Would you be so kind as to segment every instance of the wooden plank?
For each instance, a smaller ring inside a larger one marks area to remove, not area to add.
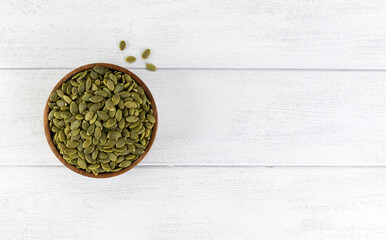
[[[117,1],[111,2],[79,1],[65,1],[58,6],[56,1],[39,0],[35,1],[10,0],[3,1],[0,11],[0,68],[20,68],[73,67],[94,62],[107,62],[124,64],[124,58],[129,55],[140,56],[140,52],[148,47],[154,49],[150,60],[160,68],[312,68],[353,69],[357,68],[378,69],[386,69],[386,33],[384,29],[386,1],[354,1],[336,0],[314,1],[273,1],[269,0],[253,1],[232,0],[224,2],[219,0],[211,1],[202,0],[176,1]],[[118,43],[122,38],[128,41],[128,49],[124,52],[118,51]],[[145,64],[141,60],[131,66],[143,68]]]
[[[143,167],[139,166],[131,172],[112,179],[96,180],[77,175],[62,167],[0,167],[0,227],[1,239],[143,239],[208,239],[214,237],[221,239],[345,239],[349,240],[364,239],[383,239],[386,235],[385,223],[386,170],[371,168],[243,168],[228,167],[194,168],[181,167],[175,168]]]
[[[143,70],[134,70],[152,90],[159,112],[159,129],[154,146],[147,158],[141,164],[184,164],[265,165],[385,165],[386,147],[386,81],[386,72],[294,71],[164,70],[154,73]],[[51,164],[60,165],[48,148],[43,131],[42,122],[44,103],[51,89],[69,70],[0,70],[1,85],[0,92],[0,131],[3,135],[0,139],[0,148],[1,164]]]

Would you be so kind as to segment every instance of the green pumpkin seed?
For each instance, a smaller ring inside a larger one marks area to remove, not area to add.
[[[150,49],[148,49],[144,50],[144,52],[142,53],[142,57],[143,59],[147,59],[150,55],[151,51]]]
[[[94,133],[94,135],[96,139],[100,139],[102,135],[101,128],[100,127],[96,127]]]
[[[132,63],[136,61],[136,57],[132,56],[128,56],[127,58],[126,56],[126,62]]]
[[[111,171],[112,172],[117,172],[123,169],[124,168],[116,168]]]
[[[98,78],[98,74],[94,71],[91,71],[90,74],[91,78],[95,80],[96,79]]]
[[[89,169],[94,170],[98,169],[100,166],[100,164],[98,163],[94,164],[89,165]]]
[[[66,146],[69,148],[75,148],[80,144],[78,142],[68,141]]]
[[[147,114],[146,116],[149,121],[150,122],[154,124],[155,123],[155,119],[153,115]]]
[[[112,119],[112,118],[108,120],[107,119],[106,126],[108,128],[112,128],[116,123],[116,119]]]
[[[92,118],[94,114],[94,113],[90,111],[85,114],[85,119],[86,121],[90,121]]]
[[[58,100],[57,102],[56,100],[56,105],[60,107],[64,107],[66,104],[67,103],[63,100]]]
[[[120,40],[119,46],[120,50],[124,50],[126,47],[126,43],[123,39],[121,42]]]
[[[57,100],[58,96],[57,92],[52,92],[50,96],[50,100],[51,102],[55,102]]]
[[[116,147],[120,148],[124,146],[126,142],[126,138],[120,138],[116,143]]]
[[[115,83],[111,80],[109,78],[106,82],[106,84],[107,88],[111,91],[113,91],[115,87],[114,84]]]
[[[76,153],[78,151],[76,149],[72,148],[66,148],[68,149],[64,149],[64,153],[68,155],[72,155]]]
[[[87,106],[86,102],[83,101],[79,103],[79,108],[78,106],[79,113],[82,113],[86,110]]]
[[[110,159],[112,161],[116,161],[117,159],[117,157],[114,153],[110,152],[112,153],[107,153],[108,157],[108,159]]]
[[[125,120],[122,118],[120,121],[119,119],[118,126],[121,130],[124,128],[125,124]]]
[[[77,163],[80,168],[85,169],[86,169],[87,165],[86,161],[80,158],[79,157]]]
[[[149,71],[156,71],[157,70],[156,66],[150,63],[148,63],[147,62],[146,67]]]
[[[123,99],[130,97],[131,95],[129,92],[125,91],[121,91],[119,94],[119,96]]]
[[[62,97],[64,101],[68,103],[69,104],[72,102],[71,98],[69,96],[65,95],[62,96],[64,97]]]
[[[116,165],[117,164],[113,161],[109,162],[109,164],[111,169],[115,169]]]
[[[90,146],[91,144],[91,139],[88,139],[84,141],[82,145],[83,148],[86,148]]]
[[[94,103],[96,104],[91,105],[89,109],[89,111],[91,111],[95,113],[98,109],[99,111],[100,105],[99,103]]]
[[[132,131],[130,131],[130,138],[133,140],[138,140],[138,134],[136,132]]]
[[[84,154],[90,154],[94,151],[95,147],[94,146],[90,146],[84,149]]]
[[[94,114],[92,118],[92,120],[91,118],[89,122],[91,123],[89,124],[94,124],[98,116],[96,115],[98,114]]]
[[[119,121],[122,119],[122,111],[119,109],[118,109],[115,114],[115,118],[118,122]]]
[[[94,102],[92,103],[97,103],[101,102],[104,98],[103,97],[99,95],[95,95],[95,96],[90,97],[89,101]]]
[[[109,80],[110,78],[113,82],[114,83],[116,84],[117,83],[117,79],[115,75],[113,74],[109,74]]]
[[[73,101],[70,105],[70,110],[71,114],[76,115],[78,112],[78,107],[76,103],[74,102]]]
[[[145,151],[142,149],[136,149],[133,153],[133,154],[139,156],[137,155],[142,155]]]
[[[90,154],[86,154],[85,157],[86,162],[92,164],[96,163],[96,162],[93,158],[92,160],[92,156]]]
[[[80,131],[79,127],[78,129],[72,130],[69,134],[69,135],[74,136],[78,135]]]
[[[129,102],[125,102],[124,106],[127,108],[137,108],[138,105],[134,102],[133,102],[127,101]]]
[[[95,90],[95,95],[96,95],[104,97],[104,98],[108,96],[108,93],[102,90],[97,90],[96,92]]]
[[[92,69],[97,73],[101,75],[104,75],[106,72],[107,71],[104,67],[100,66],[96,65],[98,66],[96,66]]]
[[[122,132],[122,136],[126,137],[126,138],[130,136],[130,134],[128,130],[127,129],[123,129]]]
[[[107,134],[107,138],[112,139],[119,139],[117,138],[121,137],[121,133],[117,131],[112,131]]]
[[[112,99],[111,100],[114,105],[117,105],[118,104],[120,100],[120,96],[116,94],[112,97]]]
[[[110,99],[106,101],[105,104],[106,108],[111,111],[115,109],[115,107],[111,100]]]
[[[133,154],[130,154],[125,156],[125,160],[133,161],[133,160],[137,158],[137,156]]]
[[[152,131],[148,128],[145,129],[145,134],[144,135],[145,137],[149,137],[151,132]]]
[[[114,107],[113,109],[108,112],[109,117],[112,118],[115,116],[116,110]]]
[[[65,112],[61,112],[61,117],[64,118],[69,118],[71,115],[71,113],[67,111]]]
[[[107,163],[101,163],[101,168],[102,166],[103,170],[107,171],[107,172],[112,170],[109,164]]]
[[[91,155],[93,160],[96,160],[98,156],[98,149],[95,149],[92,153]]]
[[[86,132],[87,132],[87,136],[88,134],[89,136],[93,134],[95,129],[95,124],[91,124],[93,125],[90,125]]]
[[[102,144],[106,144],[107,140],[107,137],[106,133],[102,132],[101,138],[99,140]]]
[[[140,119],[139,118],[134,116],[130,116],[126,118],[126,122],[127,122],[131,123],[136,122]]]
[[[124,168],[125,168],[131,165],[133,163],[131,161],[127,160],[126,160],[122,162],[117,166]]]

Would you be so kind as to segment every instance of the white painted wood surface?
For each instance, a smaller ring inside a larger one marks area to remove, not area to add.
[[[385,217],[386,205],[386,169],[336,168],[248,168],[228,167],[210,168],[180,167],[166,168],[139,166],[131,172],[112,179],[98,180],[77,176],[63,167],[0,167],[0,182],[4,183],[0,189],[0,231],[2,239],[72,239],[166,239],[170,240],[217,239],[297,239],[301,240],[318,239],[382,239],[386,237]]]
[[[160,68],[313,68],[385,69],[386,65],[386,43],[385,20],[386,2],[377,0],[343,0],[295,1],[267,0],[251,1],[237,0],[223,1],[219,0],[159,1],[150,0],[88,1],[71,0],[58,2],[50,0],[25,1],[21,0],[2,0],[0,11],[0,67],[6,68],[47,67],[76,67],[87,63],[102,61],[123,64],[126,54],[139,54],[140,49],[153,48],[153,56],[148,60],[155,63]],[[118,42],[122,39],[128,40],[129,47],[125,54],[117,50]],[[139,62],[134,67],[143,67],[143,63]]]
[[[0,239],[166,239],[348,239],[384,239],[386,235],[385,201],[386,155],[386,29],[386,3],[382,1],[267,1],[218,1],[138,1],[42,1],[0,0]],[[42,127],[42,116],[45,100],[55,83],[73,68],[93,62],[108,62],[128,67],[141,77],[151,89],[158,104],[160,118],[159,131],[154,147],[144,161],[131,172],[112,179],[95,180],[76,175],[59,164],[47,146]],[[144,64],[142,60],[130,65],[123,61],[127,55],[138,55],[146,46],[154,50],[149,61],[157,65],[159,71],[154,73],[143,70]],[[117,47],[120,39],[128,40],[128,49],[122,53]]]
[[[159,110],[159,131],[154,147],[142,164],[166,164],[189,165],[193,164],[287,165],[385,165],[386,149],[386,72],[257,71],[253,70],[234,71],[230,70],[161,70],[156,73],[136,69],[134,72],[141,76],[153,93]],[[0,132],[9,137],[0,140],[0,155],[10,157],[1,160],[1,164],[53,164],[60,165],[46,143],[42,122],[44,104],[51,89],[69,70],[0,70],[0,101],[8,104],[0,104],[0,112],[12,113],[1,117]]]

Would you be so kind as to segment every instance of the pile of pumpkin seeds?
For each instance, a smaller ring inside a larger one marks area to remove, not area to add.
[[[54,143],[60,153],[67,162],[79,168],[96,175],[107,172],[116,172],[130,166],[139,156],[143,154],[150,140],[153,126],[156,121],[151,104],[142,88],[127,74],[118,71],[107,69],[101,66],[95,66],[94,68],[78,73],[62,84],[60,88],[50,95],[50,111],[48,117]]]

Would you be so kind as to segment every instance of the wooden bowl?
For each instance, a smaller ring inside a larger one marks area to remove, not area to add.
[[[143,81],[134,74],[126,69],[116,65],[105,63],[95,63],[79,67],[73,70],[63,77],[56,85],[53,89],[50,94],[55,91],[66,81],[79,72],[92,68],[97,65],[102,66],[109,69],[117,70],[124,73],[129,74],[144,90],[148,98],[151,103],[154,115],[156,121],[152,130],[151,138],[147,147],[142,155],[128,167],[121,170],[117,172],[111,173],[101,173],[96,176],[92,173],[89,173],[84,170],[78,168],[68,163],[59,152],[55,145],[54,145],[51,132],[49,128],[48,114],[50,109],[48,105],[50,98],[48,97],[45,107],[43,121],[45,134],[49,145],[51,149],[60,162],[68,168],[75,172],[84,176],[95,178],[107,178],[119,175],[124,173],[130,170],[140,163],[147,154],[152,146],[156,135],[158,124],[158,115],[156,105],[153,97],[150,91]]]

